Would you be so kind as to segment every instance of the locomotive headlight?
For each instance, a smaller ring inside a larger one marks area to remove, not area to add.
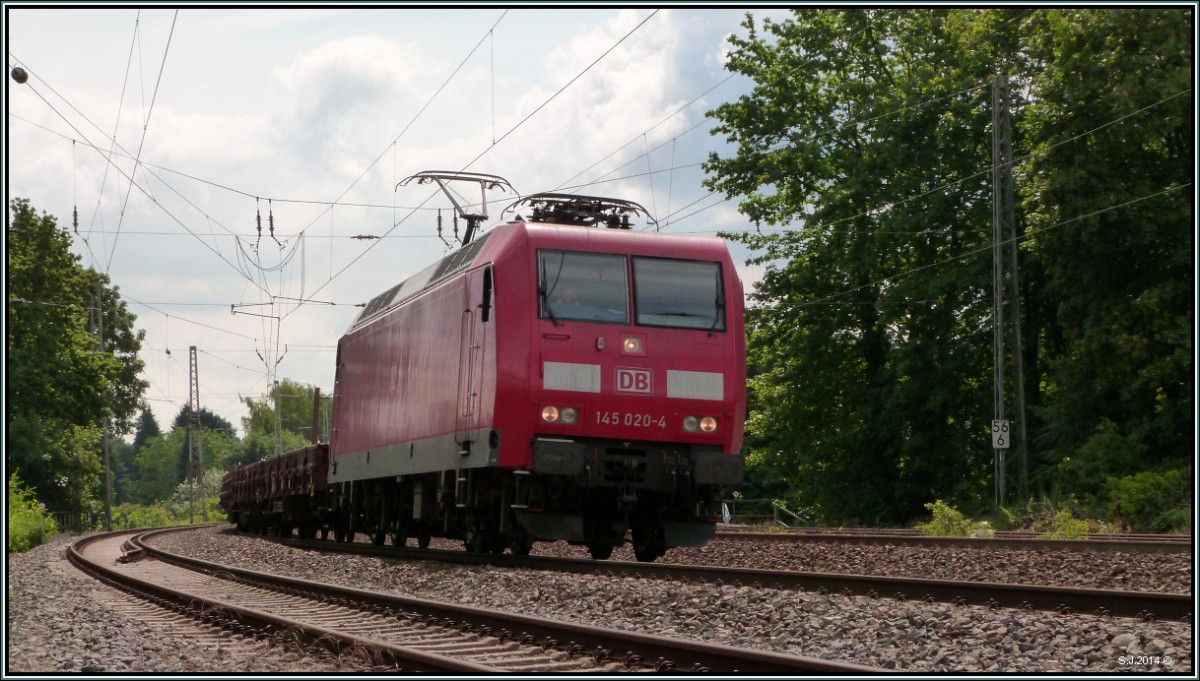
[[[700,432],[708,434],[717,432],[720,424],[716,418],[709,416],[698,417],[696,416],[688,416],[683,419],[683,427],[684,431],[694,433]]]
[[[542,409],[541,416],[542,420],[546,423],[568,425],[576,425],[579,421],[579,409],[572,407],[566,407],[546,406]]]
[[[627,354],[632,354],[639,355],[644,354],[644,349],[643,340],[638,337],[625,337],[622,344],[623,352]]]

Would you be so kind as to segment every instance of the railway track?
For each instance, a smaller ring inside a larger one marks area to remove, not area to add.
[[[487,565],[589,574],[596,573],[635,577],[731,583],[862,596],[1026,609],[1166,620],[1189,618],[1195,601],[1191,595],[1184,594],[943,580],[671,564],[612,561],[499,554],[481,554],[448,550],[398,548],[359,542],[341,543],[287,539],[274,539],[299,548],[410,560],[433,560],[458,564]]]
[[[141,533],[111,533],[82,539],[69,549],[70,562],[108,584],[240,635],[262,636],[264,631],[299,644],[322,646],[335,652],[358,655],[381,667],[399,671],[462,674],[518,672],[602,673],[648,671],[680,673],[759,674],[832,673],[864,674],[884,671],[871,667],[648,635],[340,587],[248,571],[171,554],[154,547],[148,538],[187,527]]]
[[[721,526],[717,533],[726,534],[781,534],[797,536],[819,535],[836,536],[923,537],[919,530],[908,528],[842,528],[820,527],[795,527],[765,531],[761,525],[741,525],[731,524]],[[1191,544],[1193,536],[1183,534],[1125,533],[1107,534],[1090,534],[1082,541],[1174,543]],[[1040,533],[1028,530],[1007,531],[1001,530],[994,533],[996,539],[1038,539],[1042,537]]]
[[[914,530],[886,529],[844,531],[821,528],[812,530],[795,529],[784,532],[764,532],[752,529],[726,529],[718,532],[718,536],[750,541],[791,542],[829,542],[859,544],[891,544],[929,547],[1004,548],[1027,550],[1049,550],[1150,553],[1191,553],[1193,544],[1189,535],[1092,535],[1088,539],[1074,540],[1044,539],[1031,532],[997,532],[995,537],[985,538],[943,537],[925,537]]]

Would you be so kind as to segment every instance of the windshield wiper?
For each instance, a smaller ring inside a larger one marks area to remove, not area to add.
[[[548,299],[548,294],[546,290],[545,279],[545,270],[540,271],[538,292],[539,297],[547,316],[552,322],[555,327],[559,326]]]
[[[725,302],[721,277],[721,271],[719,266],[716,273],[716,295],[715,304],[716,308],[713,323],[708,332],[708,336],[713,336],[722,318],[725,307]]]

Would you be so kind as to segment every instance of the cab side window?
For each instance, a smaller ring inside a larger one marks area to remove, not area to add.
[[[482,323],[488,323],[491,318],[491,313],[493,302],[493,292],[492,269],[489,267],[484,270],[482,288],[481,319]]]

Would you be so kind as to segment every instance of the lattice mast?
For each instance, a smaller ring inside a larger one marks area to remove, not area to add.
[[[194,507],[197,479],[203,492],[204,469],[202,458],[202,438],[200,420],[200,407],[199,400],[197,350],[196,346],[189,346],[189,403],[188,436],[189,453],[187,471],[190,494],[189,507],[189,521],[194,523]],[[202,519],[207,522],[207,509],[206,504],[201,502]]]

